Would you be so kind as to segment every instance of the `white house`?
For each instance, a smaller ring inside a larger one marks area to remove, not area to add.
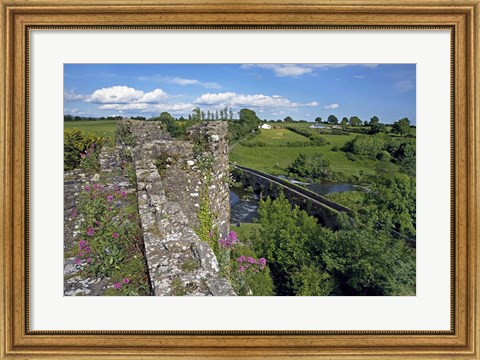
[[[258,127],[261,129],[270,129],[272,128],[271,125],[267,124],[262,124],[262,125]]]
[[[315,129],[322,129],[327,128],[327,126],[320,124],[314,124],[310,126],[310,128]]]

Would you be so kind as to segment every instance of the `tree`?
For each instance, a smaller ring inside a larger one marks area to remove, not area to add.
[[[379,124],[380,121],[378,117],[377,116],[373,116],[370,120],[369,125],[373,126],[377,124]]]
[[[317,117],[315,120],[315,122],[320,124],[321,122],[322,124],[322,118],[321,117]]]
[[[295,121],[289,116],[288,116],[284,118],[284,122],[287,122],[290,123]]]
[[[392,128],[392,133],[395,133],[400,135],[403,136],[409,135],[411,131],[410,124],[410,120],[407,118],[403,118],[393,123]]]
[[[374,134],[387,131],[386,130],[386,125],[381,123],[373,123],[375,124],[371,124],[369,134]]]
[[[348,119],[347,117],[343,117],[340,123],[340,124],[342,127],[346,127],[348,124]]]
[[[196,121],[200,121],[202,118],[202,112],[200,108],[198,107],[196,107],[192,112],[191,120]]]
[[[349,125],[354,126],[358,126],[362,124],[362,122],[360,118],[356,116],[351,116],[353,117],[350,117],[349,121]]]
[[[328,276],[324,276],[321,264],[316,264],[316,255],[321,253],[325,246],[324,242],[329,231],[319,227],[316,219],[297,207],[292,208],[282,192],[274,202],[269,197],[266,201],[261,201],[258,212],[262,226],[259,237],[260,241],[254,243],[256,253],[267,260],[276,289],[275,294],[280,295],[312,295],[317,294],[328,295],[331,286],[328,282]],[[316,276],[312,273],[314,269],[322,276]]]
[[[330,115],[327,120],[329,122],[327,123],[334,124],[338,124],[338,120],[336,116],[334,115]]]

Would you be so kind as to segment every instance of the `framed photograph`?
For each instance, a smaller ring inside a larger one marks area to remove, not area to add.
[[[2,45],[1,148],[1,325],[0,358],[168,358],[172,357],[273,358],[480,358],[478,257],[479,61],[479,0],[394,2],[384,1],[245,1],[162,1],[0,0]]]

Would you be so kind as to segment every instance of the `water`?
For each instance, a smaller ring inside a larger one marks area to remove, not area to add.
[[[259,199],[258,195],[252,194],[248,192],[241,188],[230,188],[230,195],[231,217],[231,223],[237,224],[238,223],[245,223],[252,222],[254,218],[258,218],[258,213]]]
[[[237,224],[238,223],[245,223],[252,222],[253,218],[258,218],[258,210],[259,196],[246,191],[242,188],[230,188],[231,223]],[[349,183],[332,183],[308,184],[293,180],[283,176],[279,176],[285,179],[287,179],[293,183],[300,185],[320,195],[324,195],[335,192],[356,191],[365,191],[365,188]]]

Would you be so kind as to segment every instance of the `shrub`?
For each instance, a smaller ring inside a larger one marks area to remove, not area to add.
[[[118,121],[117,124],[115,135],[116,142],[125,146],[131,146],[135,145],[136,140],[136,136],[131,132],[131,126],[129,122]]]
[[[71,170],[79,167],[82,161],[82,155],[85,157],[90,150],[90,156],[96,156],[92,153],[99,151],[101,147],[107,140],[106,138],[98,137],[92,133],[87,133],[75,128],[73,129],[66,129],[64,132],[64,170]],[[93,160],[93,157],[89,158]]]

